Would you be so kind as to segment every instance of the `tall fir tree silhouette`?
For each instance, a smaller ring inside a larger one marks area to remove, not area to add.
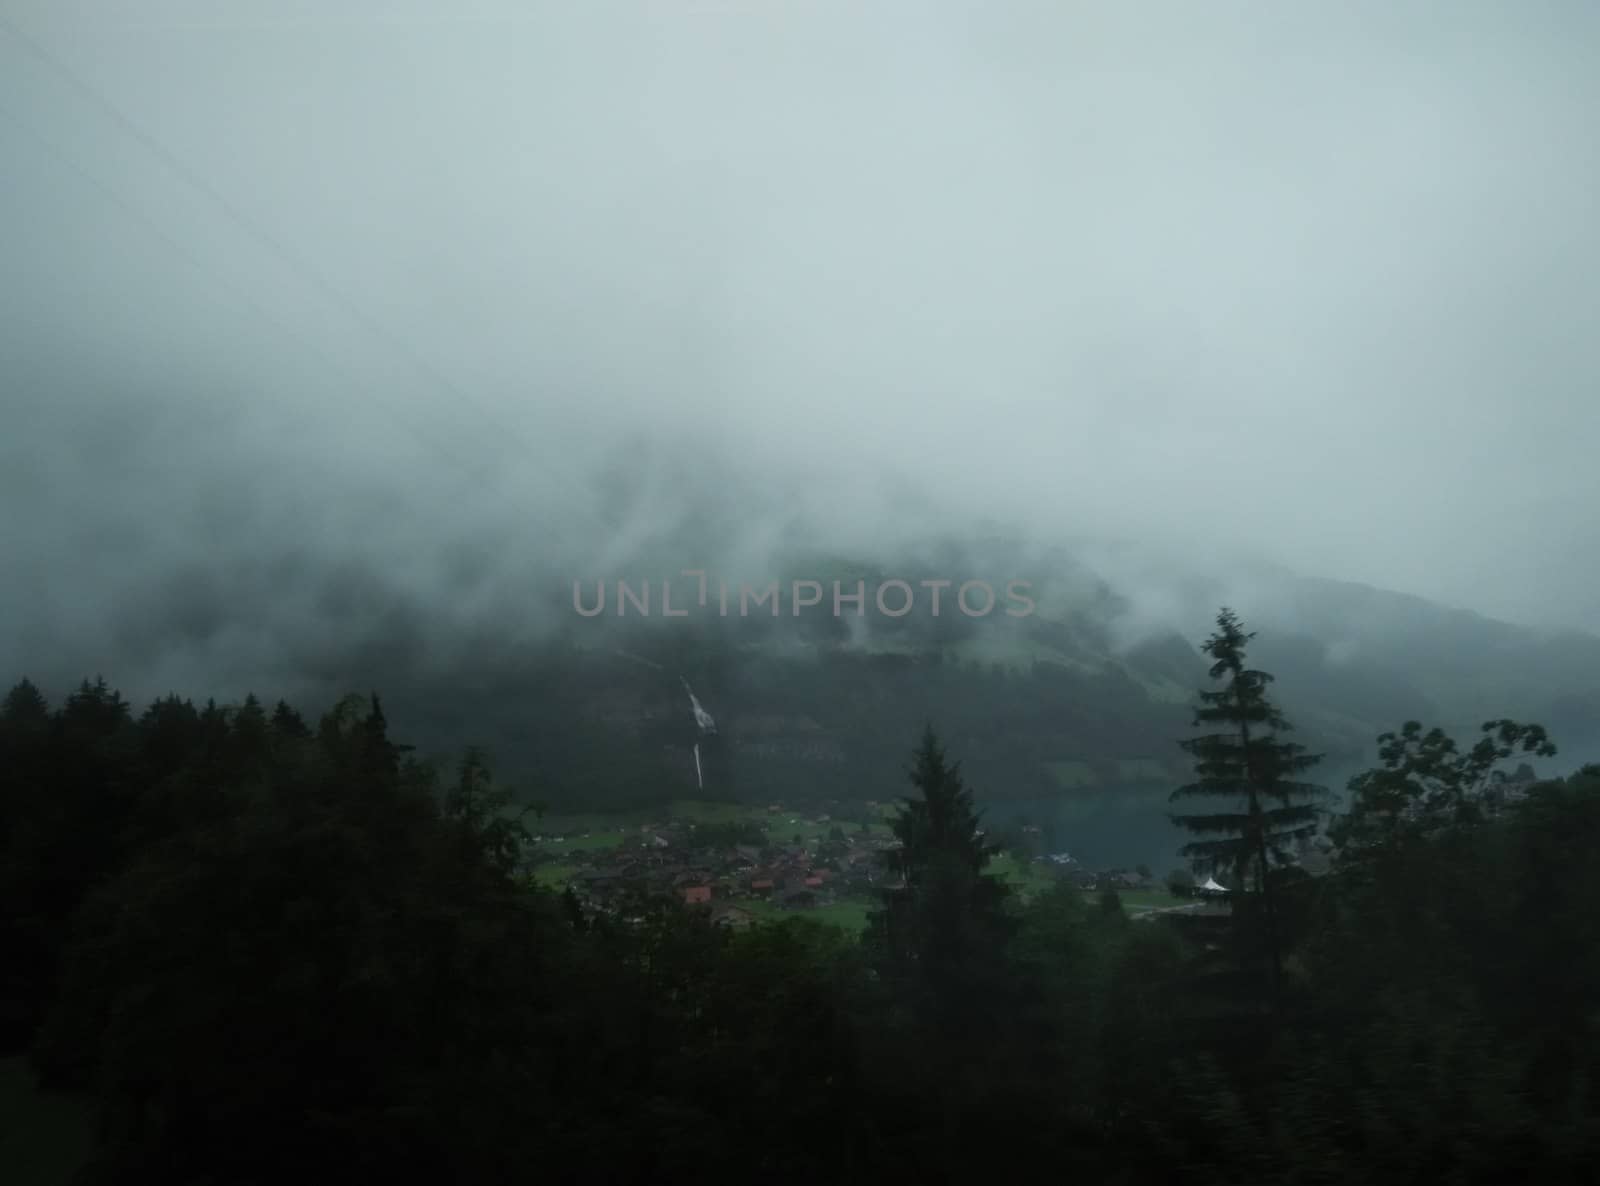
[[[1208,731],[1178,743],[1194,760],[1195,780],[1173,791],[1171,801],[1212,807],[1172,816],[1173,822],[1198,837],[1181,848],[1184,855],[1214,875],[1219,872],[1231,879],[1235,915],[1242,927],[1259,927],[1275,1005],[1280,1004],[1285,938],[1277,874],[1292,864],[1294,844],[1316,832],[1327,790],[1298,778],[1322,759],[1282,736],[1293,728],[1267,694],[1273,675],[1247,666],[1246,648],[1255,635],[1245,631],[1237,614],[1224,606],[1216,620],[1217,631],[1201,647],[1213,660],[1209,675],[1222,686],[1200,692],[1193,725]]]

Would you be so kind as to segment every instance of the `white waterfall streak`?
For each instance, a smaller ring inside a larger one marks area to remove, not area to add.
[[[716,734],[716,727],[713,718],[703,708],[692,691],[686,680],[679,677],[689,697],[696,724],[702,733]]]

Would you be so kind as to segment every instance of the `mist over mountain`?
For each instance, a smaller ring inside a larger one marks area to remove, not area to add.
[[[7,549],[22,560],[5,586],[0,658],[56,695],[100,672],[140,703],[175,690],[236,702],[248,693],[329,708],[350,690],[379,691],[398,730],[441,758],[480,742],[523,794],[566,807],[632,807],[696,790],[681,678],[688,678],[722,727],[712,793],[743,799],[873,798],[898,782],[905,741],[931,720],[950,732],[986,802],[1053,825],[1053,836],[1085,853],[1164,862],[1171,843],[1164,795],[1186,775],[1177,745],[1206,672],[1197,650],[1219,606],[1233,606],[1260,635],[1252,658],[1278,677],[1282,700],[1334,786],[1371,760],[1376,735],[1417,718],[1469,737],[1481,721],[1505,715],[1544,722],[1563,747],[1562,764],[1595,755],[1600,731],[1600,638],[1516,625],[1408,595],[1297,573],[1254,552],[1151,531],[1144,537],[1086,530],[1069,510],[1053,531],[1045,507],[1006,516],[967,487],[833,461],[735,449],[688,426],[678,433],[569,432],[564,449],[485,458],[481,470],[440,469],[427,436],[374,438],[347,455],[310,432],[294,405],[213,403],[204,383],[146,387],[108,370],[66,385],[41,365],[9,409],[16,432],[0,441],[0,468],[18,506],[52,507],[52,515],[9,515]],[[916,598],[903,618],[879,612],[875,590],[886,581],[907,581]],[[962,613],[954,599],[966,581],[988,584],[998,604],[983,618]],[[618,582],[649,596],[649,615],[619,615]],[[820,603],[795,616],[793,582],[815,582]],[[1008,583],[1023,582],[1034,612],[1009,617]],[[781,613],[740,602],[777,582]],[[935,617],[926,580],[949,582]],[[605,588],[604,613],[579,613]]]
[[[16,597],[0,654],[55,695],[101,671],[136,699],[196,688],[234,702],[248,692],[329,707],[349,690],[378,690],[397,729],[440,757],[480,742],[523,793],[563,807],[631,807],[697,791],[688,748],[695,735],[680,681],[687,678],[719,722],[711,794],[759,801],[873,798],[896,783],[906,739],[931,719],[948,731],[985,799],[1010,815],[1052,821],[1055,835],[1089,852],[1161,860],[1170,842],[1164,796],[1186,773],[1175,739],[1187,733],[1194,691],[1208,682],[1198,647],[1220,605],[1233,606],[1260,635],[1252,658],[1278,677],[1281,699],[1334,784],[1371,759],[1375,736],[1415,717],[1468,736],[1482,720],[1505,715],[1545,722],[1574,761],[1600,738],[1600,637],[1522,627],[1366,586],[1301,575],[1246,554],[1200,555],[1195,547],[1065,534],[1054,541],[898,482],[739,462],[693,441],[646,440],[593,455],[591,469],[529,475],[516,509],[464,483],[457,497],[334,497],[294,471],[310,464],[284,427],[283,472],[271,498],[257,498],[214,432],[178,499],[142,499],[140,485],[81,512],[84,533],[66,559],[81,577],[65,597]],[[33,404],[33,415],[72,428],[81,475],[59,462],[46,475],[19,450],[7,470],[13,483],[49,483],[58,500],[82,484],[146,472],[179,432],[204,428],[203,409],[149,400],[135,419],[58,401]],[[967,580],[988,584],[998,600],[983,617],[960,611],[956,591]],[[903,580],[915,596],[903,617],[880,611],[876,589]],[[1023,582],[1032,612],[1007,615],[1009,582]],[[794,610],[795,582],[816,582],[819,604]],[[780,613],[740,597],[776,586]],[[947,582],[937,616],[923,581]],[[619,605],[618,582],[645,601]]]
[[[617,737],[678,701],[617,649],[689,675],[733,738],[744,715],[765,721],[733,783],[804,785],[809,767],[773,755],[839,753],[856,789],[899,773],[873,754],[931,715],[968,736],[987,795],[1016,798],[1168,779],[1201,667],[1194,650],[1221,604],[1243,613],[1294,717],[1335,764],[1359,762],[1377,733],[1413,716],[1465,730],[1494,715],[1536,715],[1579,751],[1596,737],[1595,480],[1595,337],[1581,330],[1596,298],[1589,65],[1572,38],[1481,5],[1448,32],[1379,4],[1294,16],[1095,13],[929,3],[911,21],[858,6],[648,6],[637,12],[496,3],[322,7],[162,2],[115,21],[88,4],[19,3],[0,43],[0,244],[3,248],[0,661],[57,693],[99,671],[140,701],[174,690],[332,702],[351,688],[377,688],[431,747],[486,740],[512,771],[564,799],[652,794],[683,754]],[[586,619],[572,610],[572,583],[680,580],[686,568],[729,582],[934,579],[1031,582],[1035,616],[699,620]],[[578,738],[597,751],[648,754],[649,777],[580,771]]]

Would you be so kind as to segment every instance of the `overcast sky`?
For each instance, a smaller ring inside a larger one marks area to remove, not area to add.
[[[38,629],[92,631],[108,602],[293,542],[308,558],[377,565],[388,579],[425,588],[455,540],[497,532],[500,586],[554,558],[553,523],[597,523],[591,464],[646,465],[645,441],[665,442],[649,514],[669,514],[677,473],[715,474],[713,458],[805,482],[822,521],[894,530],[918,490],[1053,538],[1086,532],[1156,541],[1200,536],[1314,573],[1407,591],[1520,621],[1600,626],[1600,6],[1588,3],[1009,2],[752,0],[340,2],[336,0],[0,0],[0,535],[7,552],[8,647]]]

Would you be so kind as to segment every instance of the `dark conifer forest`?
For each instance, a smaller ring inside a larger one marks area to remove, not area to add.
[[[389,729],[379,695],[349,697],[315,721],[285,703],[199,704],[173,695],[139,709],[99,679],[52,705],[25,679],[8,692],[0,718],[4,843],[0,897],[5,1053],[24,1057],[41,1097],[74,1099],[92,1119],[78,1182],[188,1184],[321,1180],[952,1183],[1039,1172],[1088,1183],[1590,1182],[1600,1143],[1600,862],[1600,766],[1540,781],[1510,775],[1523,758],[1556,752],[1540,726],[1498,720],[1459,740],[1409,721],[1380,740],[1380,764],[1350,781],[1335,810],[1273,698],[1271,676],[1248,665],[1249,634],[1227,610],[1206,646],[1215,663],[1187,738],[1196,779],[1174,791],[1175,833],[1198,875],[1231,891],[1144,918],[1068,879],[1023,897],[987,870],[998,855],[974,790],[933,726],[907,741],[885,881],[858,936],[795,912],[737,930],[668,894],[641,893],[618,909],[597,910],[528,876],[538,812],[515,807],[476,750],[447,767],[419,761]],[[1324,821],[1336,843],[1315,876],[1293,855]],[[749,840],[732,827],[705,842]]]

